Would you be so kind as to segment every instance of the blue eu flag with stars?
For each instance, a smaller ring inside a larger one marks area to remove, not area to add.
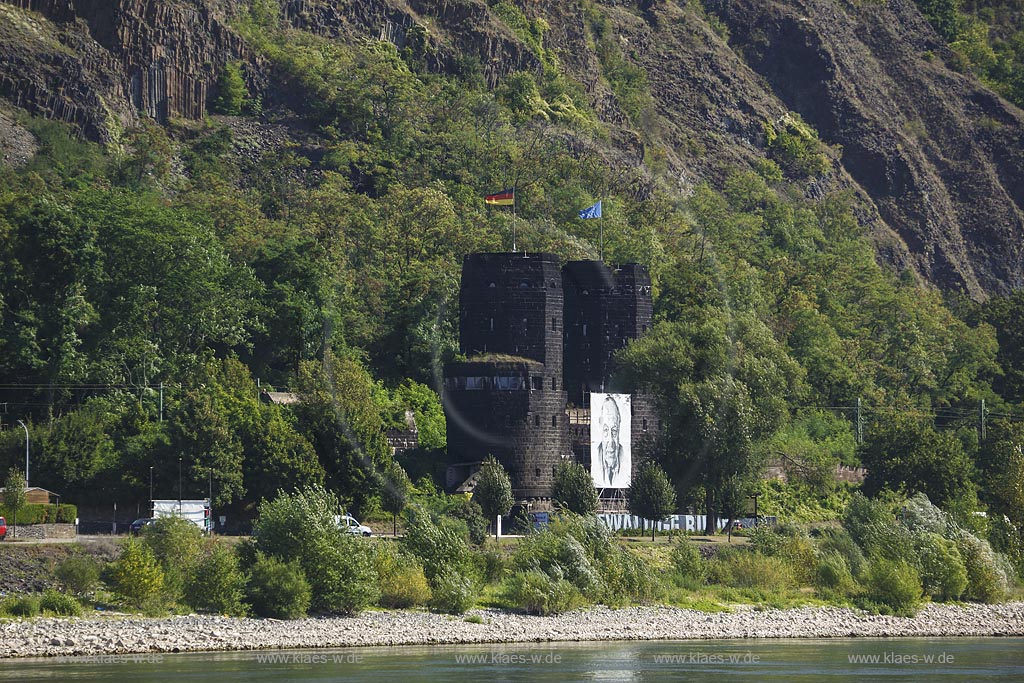
[[[597,203],[578,212],[581,219],[602,218],[602,202],[598,201]]]

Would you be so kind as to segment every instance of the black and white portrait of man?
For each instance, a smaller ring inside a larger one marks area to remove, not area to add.
[[[628,488],[631,480],[630,438],[630,396],[626,394],[603,394],[591,393],[591,473],[597,488]]]

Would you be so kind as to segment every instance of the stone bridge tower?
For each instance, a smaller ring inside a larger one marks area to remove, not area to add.
[[[535,502],[535,510],[550,499],[554,470],[561,458],[570,456],[563,370],[563,295],[560,262],[556,255],[543,253],[482,253],[466,256],[463,265],[460,300],[460,349],[468,361],[447,364],[443,401],[447,418],[449,451],[467,460],[478,461],[492,453],[509,473],[516,500]]]

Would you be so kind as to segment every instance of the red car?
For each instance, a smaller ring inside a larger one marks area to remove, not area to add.
[[[0,517],[0,541],[4,541],[7,533],[7,525],[5,519],[2,517]]]

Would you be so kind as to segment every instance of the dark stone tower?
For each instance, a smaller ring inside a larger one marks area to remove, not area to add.
[[[651,325],[653,310],[650,276],[645,266],[627,263],[614,271],[601,261],[578,261],[567,263],[562,272],[565,295],[565,382],[569,402],[579,407],[586,407],[586,396],[591,392],[610,392],[617,389],[609,384],[614,372],[613,354],[632,340],[644,334]]]
[[[540,501],[550,498],[555,465],[570,453],[563,374],[563,295],[559,260],[554,254],[483,253],[466,256],[463,265],[460,300],[460,350],[469,360],[450,364],[445,369],[444,403],[447,418],[449,451],[474,462],[492,453],[509,472],[516,499]]]

